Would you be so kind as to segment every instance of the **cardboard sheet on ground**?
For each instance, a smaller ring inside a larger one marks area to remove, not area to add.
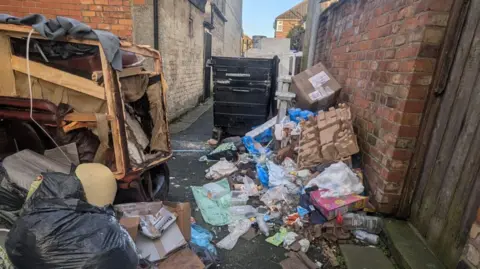
[[[208,198],[208,194],[206,190],[202,187],[191,186],[192,191],[198,206],[201,211],[203,219],[209,224],[217,226],[221,226],[229,224],[231,220],[229,212],[229,208],[231,204],[231,192],[228,194],[217,200],[212,200]],[[221,181],[215,182],[226,189],[230,189],[227,179],[222,179]]]

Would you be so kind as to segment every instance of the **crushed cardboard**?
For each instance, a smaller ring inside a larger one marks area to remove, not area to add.
[[[298,158],[298,166],[301,168],[309,168],[321,163],[331,161],[339,161],[359,152],[359,148],[357,143],[357,139],[354,133],[350,108],[344,104],[339,104],[337,109],[332,107],[326,112],[320,111],[316,117],[310,117],[309,120],[301,122],[302,128]]]

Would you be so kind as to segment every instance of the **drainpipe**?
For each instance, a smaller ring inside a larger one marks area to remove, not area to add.
[[[313,66],[315,47],[317,37],[319,21],[320,13],[321,15],[322,10],[320,10],[320,0],[314,0],[313,9],[314,11],[312,19],[312,24],[310,36],[309,47],[307,64],[307,68],[309,68]]]
[[[154,44],[154,48],[157,50],[159,50],[159,27],[158,8],[158,0],[153,0],[153,18]]]

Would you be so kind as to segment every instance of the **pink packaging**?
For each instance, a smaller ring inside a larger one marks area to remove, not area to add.
[[[354,194],[346,196],[333,198],[322,198],[320,195],[328,190],[323,189],[319,189],[321,190],[314,191],[310,193],[310,197],[311,201],[318,210],[329,220],[333,220],[336,216],[345,214],[346,213],[352,211],[360,210],[366,207],[368,201],[368,197],[358,195]]]

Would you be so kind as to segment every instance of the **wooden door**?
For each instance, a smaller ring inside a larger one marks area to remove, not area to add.
[[[434,102],[439,104],[436,116],[433,120],[434,124],[420,177],[416,187],[411,209],[411,221],[426,240],[429,246],[445,264],[449,268],[454,268],[464,247],[471,226],[476,215],[476,211],[480,204],[480,72],[480,0],[470,0],[464,16],[461,20],[458,44],[453,51],[453,59],[443,92],[434,95]]]

